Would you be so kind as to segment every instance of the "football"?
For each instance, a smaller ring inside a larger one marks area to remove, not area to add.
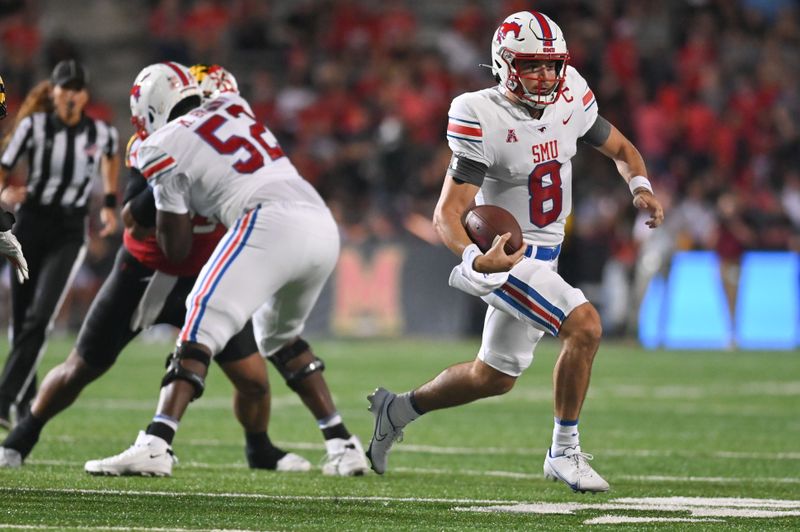
[[[500,207],[493,205],[480,205],[467,210],[463,219],[463,224],[469,237],[479,248],[484,253],[490,249],[495,236],[511,232],[511,236],[504,246],[505,253],[511,255],[518,250],[523,242],[521,229],[518,223],[511,213]]]

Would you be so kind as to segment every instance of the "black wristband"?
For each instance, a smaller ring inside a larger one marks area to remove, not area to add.
[[[15,218],[13,214],[0,208],[0,232],[4,232],[10,230],[13,226],[15,222]]]
[[[104,197],[104,207],[106,207],[113,208],[117,206],[117,194],[115,193],[107,193]]]

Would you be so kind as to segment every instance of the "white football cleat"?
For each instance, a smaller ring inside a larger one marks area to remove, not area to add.
[[[21,455],[17,450],[9,448],[0,447],[0,468],[14,468],[12,469],[20,468],[22,464],[22,459]]]
[[[332,476],[361,476],[367,473],[370,468],[361,443],[357,436],[353,435],[348,439],[336,438],[325,441],[327,451],[322,468],[322,474]]]
[[[545,478],[555,481],[560,480],[569,486],[574,492],[605,492],[609,490],[609,484],[589,465],[588,461],[593,459],[592,455],[581,452],[580,446],[565,449],[564,455],[552,457],[549,448],[543,466]]]
[[[373,436],[366,454],[372,464],[372,468],[376,473],[383,474],[387,467],[388,454],[395,441],[402,442],[403,434],[402,429],[393,425],[388,415],[388,407],[395,398],[396,394],[380,387],[367,397],[370,402],[369,410],[375,417],[375,422]]]
[[[310,462],[301,456],[290,452],[278,461],[275,470],[279,472],[306,472],[310,470],[312,466]]]
[[[109,475],[113,476],[126,475],[155,476],[171,476],[172,465],[178,461],[168,443],[162,438],[140,431],[136,440],[133,445],[123,452],[114,456],[98,460],[92,460],[85,463],[85,471],[90,474],[97,475]]]

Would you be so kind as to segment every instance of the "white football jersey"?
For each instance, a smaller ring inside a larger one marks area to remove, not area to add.
[[[153,187],[157,210],[181,214],[191,212],[222,223],[230,228],[241,215],[261,204],[276,201],[324,206],[324,202],[312,185],[303,179],[281,149],[272,133],[256,120],[248,103],[238,94],[226,93],[160,128],[142,143],[138,151],[138,166]]]
[[[564,92],[554,104],[546,106],[540,119],[533,119],[525,108],[508,100],[499,86],[461,95],[455,98],[450,106],[447,138],[451,150],[460,156],[487,165],[487,173],[476,199],[476,204],[493,204],[504,208],[512,213],[519,222],[525,240],[535,245],[552,246],[562,243],[564,235],[564,227],[572,206],[571,192],[572,186],[571,159],[577,151],[577,141],[594,123],[598,115],[598,107],[594,96],[587,83],[574,68],[568,66]]]

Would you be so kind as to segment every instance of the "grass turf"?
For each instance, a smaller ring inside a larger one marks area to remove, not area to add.
[[[615,509],[632,503],[628,498],[679,497],[776,499],[796,501],[768,518],[706,515],[701,522],[636,522],[620,525],[633,529],[798,529],[800,520],[800,352],[646,352],[632,344],[605,342],[598,356],[580,425],[583,449],[595,455],[594,467],[612,483],[610,494],[582,495],[542,478],[540,465],[552,431],[551,373],[559,344],[550,340],[539,347],[534,364],[507,395],[424,416],[406,429],[406,441],[396,446],[386,475],[357,478],[326,478],[318,470],[302,474],[279,474],[245,468],[242,433],[231,413],[231,388],[218,368],[211,371],[205,396],[190,407],[173,446],[180,460],[171,478],[98,478],[83,474],[83,462],[123,451],[152,417],[168,345],[132,344],[108,374],[88,388],[76,403],[47,426],[38,445],[21,470],[0,470],[0,527],[60,529],[233,529],[284,530],[421,529],[570,530],[602,517],[690,519],[687,505]],[[348,427],[367,445],[373,428],[365,397],[378,384],[400,392],[428,380],[448,365],[474,357],[478,341],[453,342],[418,340],[366,341],[315,341],[315,350],[327,363],[325,375]],[[273,403],[270,436],[280,445],[317,462],[325,455],[322,439],[310,414],[271,368]],[[492,507],[526,503],[542,510],[544,503],[578,504],[571,513],[539,513],[490,511]],[[69,340],[52,341],[39,374],[61,361],[72,345]],[[750,505],[768,509],[768,502]]]

